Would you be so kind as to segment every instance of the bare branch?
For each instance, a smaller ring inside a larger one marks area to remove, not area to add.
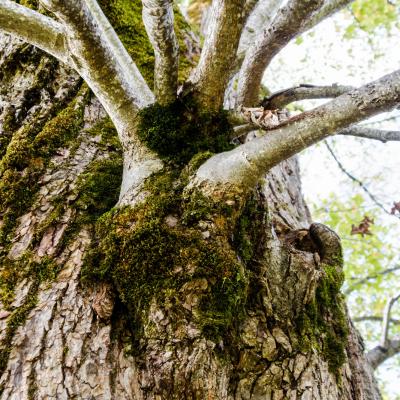
[[[314,99],[331,98],[339,96],[349,91],[354,89],[354,87],[334,84],[330,86],[317,86],[305,84],[302,84],[298,86],[276,92],[265,98],[263,100],[261,104],[265,109],[270,109],[270,110],[283,108],[293,102],[308,99]]]
[[[390,316],[393,305],[397,302],[400,297],[400,292],[399,292],[390,298],[389,298],[386,304],[385,309],[383,314],[382,331],[381,335],[380,346],[384,348],[387,348],[388,344],[388,339],[390,320]]]
[[[361,322],[368,321],[377,322],[381,322],[383,319],[383,317],[374,315],[370,316],[365,316],[353,317],[352,320],[354,322]],[[391,324],[400,325],[400,320],[398,319],[390,318],[390,322]]]
[[[68,54],[66,44],[65,30],[62,25],[54,20],[39,13],[31,9],[27,8],[9,0],[2,0],[0,3],[0,29],[5,32],[21,39],[35,46],[52,55],[64,63],[69,63]]]
[[[302,28],[303,21],[308,19],[323,3],[323,0],[290,0],[287,5],[280,9],[272,22],[264,31],[260,38],[256,42],[247,52],[240,71],[238,86],[238,104],[246,106],[251,106],[257,104],[260,85],[263,74],[266,68],[277,53],[294,38],[303,31]]]
[[[225,90],[229,80],[234,63],[244,20],[244,0],[213,0],[211,8],[211,17],[205,43],[197,66],[190,78],[190,82],[194,85],[194,90],[200,103],[206,108],[213,110],[217,110],[222,107]]]
[[[366,276],[352,283],[344,292],[346,295],[350,293],[354,290],[359,286],[366,283],[371,280],[379,278],[381,276],[389,274],[398,270],[400,270],[400,266],[396,266],[394,267],[388,268],[371,275]]]
[[[196,185],[206,181],[211,188],[224,184],[240,186],[245,189],[253,187],[266,171],[286,159],[317,142],[341,130],[350,125],[379,113],[393,109],[400,101],[400,71],[396,71],[376,81],[344,94],[319,107],[291,118],[269,131],[266,135],[239,146],[232,151],[218,154],[212,157],[201,166],[197,172]]]
[[[375,369],[381,364],[389,358],[396,354],[400,352],[400,339],[390,340],[389,337],[389,327],[391,320],[390,316],[393,305],[399,300],[400,296],[400,292],[389,298],[386,304],[383,316],[382,325],[382,330],[381,337],[379,345],[367,353],[367,358],[372,367]]]
[[[264,28],[270,25],[272,20],[282,3],[282,0],[264,0],[254,1],[250,0],[246,2],[246,16],[248,15],[245,25],[240,38],[237,59],[238,57],[237,63],[238,69],[245,56],[245,54],[249,46],[253,45],[256,39],[261,35]],[[251,5],[253,8],[249,9]]]
[[[384,348],[379,345],[374,348],[367,353],[367,359],[372,368],[375,369],[380,366],[383,362],[392,357],[400,352],[400,342],[399,338],[394,340],[389,340],[386,347]]]
[[[304,32],[312,28],[325,19],[331,16],[348,5],[355,0],[329,0],[324,2],[323,6],[312,15],[310,19],[304,21],[303,28],[303,32]]]
[[[155,93],[157,100],[160,104],[168,104],[176,99],[178,76],[178,63],[179,49],[177,40],[174,29],[174,17],[172,4],[172,0],[142,0],[143,6],[142,15],[143,13],[143,21],[150,41],[154,49],[155,57],[155,70],[154,77]]]
[[[364,127],[358,126],[352,126],[345,129],[338,133],[342,135],[354,136],[369,139],[381,141],[381,142],[385,143],[389,141],[400,141],[400,131],[382,130]]]
[[[124,76],[129,80],[133,80],[137,86],[137,90],[144,90],[144,96],[148,98],[145,102],[153,102],[153,96],[141,75],[136,65],[122,43],[115,31],[100,7],[97,0],[85,0],[91,15],[97,23],[99,27],[99,32],[106,38],[112,52],[113,57],[117,59],[119,64],[123,71]]]
[[[65,27],[70,54],[74,67],[89,85],[112,119],[120,134],[121,142],[125,144],[130,141],[129,132],[133,130],[136,111],[154,101],[154,97],[133,61],[130,60],[117,36],[95,0],[86,1],[82,0],[42,0],[43,5],[55,14]]]
[[[357,178],[353,175],[347,171],[347,170],[337,157],[330,145],[326,142],[325,143],[325,144],[329,152],[330,153],[337,164],[340,170],[349,178],[354,182],[360,186],[360,187],[368,196],[374,203],[375,204],[387,214],[392,215],[385,207],[370,191],[361,180]]]

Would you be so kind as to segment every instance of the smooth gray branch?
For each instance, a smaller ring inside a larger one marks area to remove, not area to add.
[[[383,130],[370,128],[361,126],[352,126],[345,129],[338,133],[342,135],[353,136],[369,139],[376,140],[385,143],[389,141],[400,141],[400,131]]]
[[[206,108],[213,110],[218,110],[222,107],[225,91],[233,68],[240,37],[244,20],[244,8],[245,0],[213,0],[211,8],[211,14],[205,41],[198,65],[191,76],[190,81],[193,85],[194,92],[199,102]]]
[[[379,113],[391,110],[400,103],[400,71],[396,71],[364,86],[346,93],[317,108],[288,119],[261,137],[239,146],[233,150],[213,156],[201,166],[197,172],[196,185],[201,185],[202,182],[208,182],[209,186],[214,188],[220,185],[235,185],[247,189],[252,188],[263,175],[272,167],[302,150],[351,125]]]
[[[352,321],[355,322],[361,322],[368,321],[377,322],[381,322],[383,319],[383,317],[375,315],[368,315],[364,316],[352,317]],[[390,318],[390,322],[391,324],[400,325],[400,319]]]
[[[109,22],[102,12],[95,0],[42,0],[42,4],[53,13],[65,27],[68,47],[74,67],[88,84],[100,101],[110,116],[120,134],[121,140],[124,146],[130,141],[129,132],[133,131],[136,111],[154,101],[154,97],[136,66],[127,54]]]
[[[400,297],[400,291],[390,298],[389,298],[386,304],[383,315],[382,328],[382,330],[380,344],[381,347],[386,348],[388,347],[388,336],[389,334],[390,316],[393,305],[397,302]]]
[[[272,110],[277,109],[281,109],[293,102],[302,100],[311,99],[333,98],[341,95],[349,91],[354,89],[354,87],[334,84],[330,86],[317,86],[305,84],[302,84],[298,86],[278,91],[263,99],[261,105],[266,109]]]
[[[257,41],[248,49],[239,73],[238,90],[238,105],[249,106],[253,106],[258,103],[258,98],[261,81],[265,70],[275,55],[293,39],[298,35],[303,32],[303,22],[309,18],[323,4],[323,0],[290,0],[287,4],[278,11],[275,17],[270,25],[268,25]]]
[[[383,362],[392,357],[400,352],[400,339],[395,339],[393,340],[388,340],[386,348],[384,348],[379,345],[372,349],[367,353],[367,360],[374,370],[375,369],[380,366]]]
[[[70,62],[66,45],[66,40],[65,29],[60,23],[33,10],[20,5],[10,0],[0,0],[0,28],[1,30],[33,45],[52,55],[63,62],[68,64]]]
[[[303,26],[303,31],[306,31],[312,28],[323,20],[331,16],[348,5],[355,0],[329,0],[325,1],[321,8],[316,11],[308,20],[304,21]]]
[[[170,103],[176,99],[178,79],[178,66],[179,48],[174,29],[174,16],[172,2],[171,0],[142,0],[143,7],[142,11],[143,19],[147,34],[154,50],[155,58],[154,85],[154,89],[157,101],[161,104],[166,104]]]
[[[249,14],[248,16],[240,38],[236,64],[238,69],[239,68],[245,56],[245,54],[248,49],[262,33],[265,27],[269,26],[275,15],[281,5],[283,0],[265,0],[253,1],[251,0],[246,3],[246,15]],[[253,6],[252,10],[249,6]]]

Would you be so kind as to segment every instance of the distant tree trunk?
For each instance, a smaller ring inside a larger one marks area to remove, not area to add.
[[[76,75],[30,46],[2,36],[0,67],[1,88],[0,185],[1,240],[0,255],[0,399],[7,399],[344,399],[380,399],[372,371],[364,358],[362,341],[349,320],[339,290],[342,280],[340,243],[334,233],[322,225],[313,224],[302,196],[297,161],[291,158],[272,170],[248,198],[226,190],[210,200],[196,188],[190,188],[190,171],[203,159],[201,155],[182,171],[177,168],[168,168],[150,179],[142,191],[144,202],[112,208],[117,204],[122,173],[122,152],[113,129],[100,105]]]

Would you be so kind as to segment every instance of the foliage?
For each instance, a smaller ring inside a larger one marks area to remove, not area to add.
[[[349,38],[355,35],[358,29],[371,33],[379,27],[383,27],[388,30],[398,21],[399,16],[398,5],[392,3],[386,0],[356,0],[350,6],[352,15],[354,18],[354,22],[349,25],[346,30],[345,37]]]
[[[343,290],[347,295],[347,300],[352,317],[371,316],[381,316],[388,297],[398,289],[396,283],[400,274],[398,270],[385,274],[381,274],[384,270],[395,267],[398,262],[398,248],[393,240],[388,240],[391,235],[391,231],[395,231],[394,222],[391,226],[380,221],[378,209],[369,208],[364,197],[358,194],[346,199],[340,199],[333,194],[324,201],[321,207],[313,211],[314,218],[320,220],[336,231],[342,239],[344,254],[344,268],[346,279]],[[371,344],[379,340],[381,322],[377,320],[358,323],[358,327],[362,330],[363,335]],[[371,235],[351,235],[352,225],[358,224],[367,215],[375,220],[375,224],[370,227]],[[393,326],[391,330],[392,334],[400,331],[399,327]],[[394,317],[398,314],[394,309]]]

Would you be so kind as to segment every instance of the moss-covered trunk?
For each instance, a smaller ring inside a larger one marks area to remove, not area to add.
[[[218,198],[208,198],[195,188],[187,189],[191,175],[208,154],[195,152],[224,145],[222,141],[205,141],[179,151],[179,159],[167,160],[165,169],[145,182],[143,189],[145,201],[116,208],[122,176],[122,153],[113,128],[101,107],[76,75],[31,47],[2,36],[0,67],[1,90],[0,177],[0,399],[367,399],[379,399],[370,369],[363,358],[361,341],[348,319],[340,291],[342,279],[340,243],[335,234],[322,225],[312,224],[302,197],[296,160],[292,159],[274,168],[251,194],[244,196],[239,191],[218,193]],[[186,139],[187,129],[176,118],[176,144]],[[206,119],[208,128],[222,122]]]

